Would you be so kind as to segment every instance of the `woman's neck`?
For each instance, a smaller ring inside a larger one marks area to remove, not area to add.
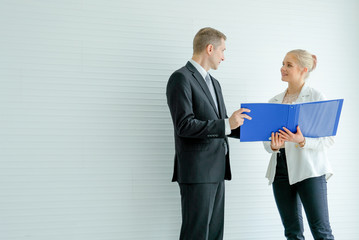
[[[304,85],[305,82],[303,81],[304,82],[296,83],[289,83],[288,86],[287,90],[287,94],[293,95],[295,94],[299,94],[301,90]]]

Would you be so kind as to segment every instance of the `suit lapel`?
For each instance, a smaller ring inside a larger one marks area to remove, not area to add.
[[[225,109],[225,105],[223,99],[222,92],[221,94],[220,87],[218,81],[211,76],[216,95],[218,103],[218,110],[220,114],[220,118],[223,119],[225,116],[225,112],[224,114]]]
[[[299,103],[308,102],[311,96],[309,87],[308,87],[306,83],[305,83],[303,87],[302,88],[297,100],[296,99],[296,103]]]
[[[310,89],[306,83],[305,83],[301,90],[300,94],[298,96],[297,101],[296,99],[295,103],[298,103],[307,102],[309,98],[310,100],[311,95],[310,93]],[[273,101],[274,102],[282,103],[284,98],[287,91],[287,88],[286,90],[277,96],[276,97]]]
[[[217,115],[218,119],[219,118],[219,114],[218,113],[214,102],[211,94],[205,81],[201,75],[193,65],[189,62],[186,65],[187,68],[191,71],[193,76],[199,84],[210,102],[211,106],[212,104],[213,109]],[[216,87],[215,86],[216,95],[217,93]],[[218,95],[217,98],[218,100]],[[212,82],[214,82],[213,80]]]
[[[277,103],[281,104],[283,101],[285,94],[287,90],[285,90],[285,91],[276,96],[271,102],[273,103]]]

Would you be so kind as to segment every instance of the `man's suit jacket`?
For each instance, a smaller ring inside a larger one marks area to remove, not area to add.
[[[196,68],[189,61],[185,66],[173,73],[170,77],[167,86],[167,100],[174,126],[175,150],[174,171],[172,181],[176,181],[180,183],[209,183],[218,182],[231,179],[231,174],[229,158],[229,153],[225,154],[225,144],[229,145],[225,132],[225,124],[224,120],[227,116],[226,110],[220,85],[218,81],[211,76],[213,84],[217,97],[219,112],[217,112],[213,99],[205,81]]]

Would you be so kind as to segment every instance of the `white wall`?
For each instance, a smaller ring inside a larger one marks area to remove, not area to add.
[[[337,239],[356,240],[358,233],[359,191],[356,173],[359,166],[357,152],[359,87],[357,73],[359,66],[359,4],[357,0],[295,1],[288,0],[272,1],[259,0],[247,1],[171,1],[61,0],[46,1],[0,0],[0,240],[85,240],[151,239],[162,240],[177,239],[180,226],[180,199],[178,185],[171,182],[174,148],[172,126],[165,98],[165,87],[170,73],[184,65],[191,56],[193,35],[202,27],[211,26],[224,32],[228,36],[226,59],[213,75],[220,80],[229,113],[239,108],[241,102],[264,102],[286,87],[280,80],[279,68],[286,52],[296,48],[305,48],[318,56],[318,68],[311,74],[310,84],[324,92],[328,98],[345,98],[336,144],[329,152],[336,173],[328,182],[330,214],[333,231]],[[226,183],[226,211],[225,240],[252,239],[282,239],[283,231],[271,191],[264,176],[269,158],[260,143],[240,143],[236,140],[230,140],[233,180]],[[306,238],[311,239],[309,229],[306,225]]]

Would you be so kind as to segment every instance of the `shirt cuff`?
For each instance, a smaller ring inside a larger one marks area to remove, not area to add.
[[[279,149],[274,151],[274,150],[271,149],[273,153],[280,153],[280,150]]]
[[[230,135],[231,133],[230,124],[229,123],[229,119],[227,118],[228,119],[224,119],[225,123],[225,135]]]

